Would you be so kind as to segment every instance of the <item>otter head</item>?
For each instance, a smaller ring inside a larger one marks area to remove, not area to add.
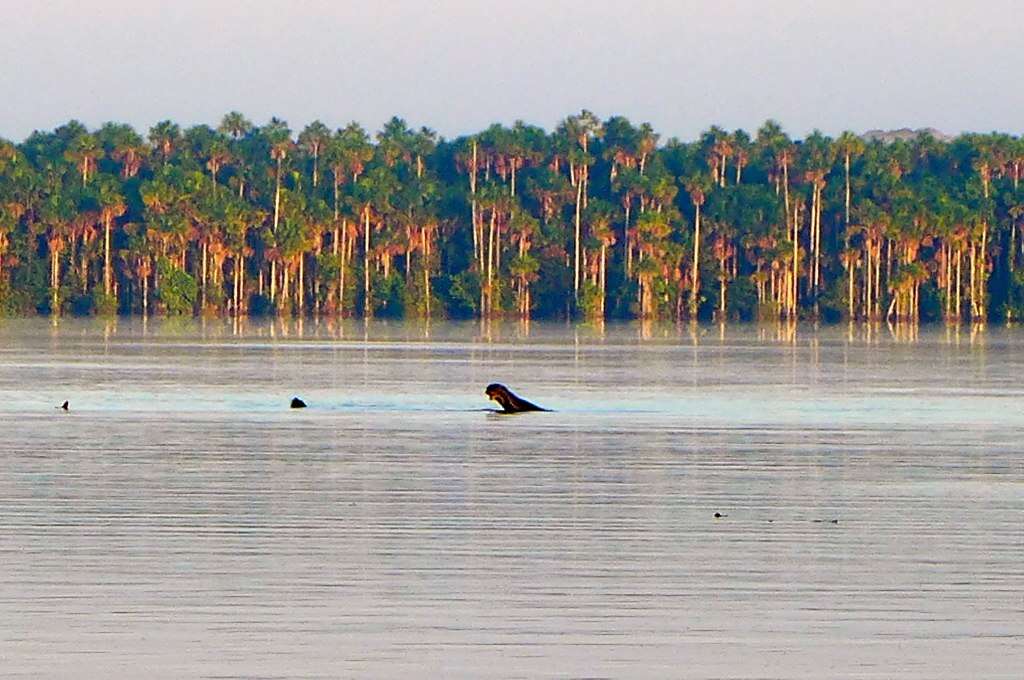
[[[507,410],[511,407],[513,402],[510,391],[504,385],[496,383],[492,383],[486,387],[485,392],[489,399],[497,402],[503,408]]]

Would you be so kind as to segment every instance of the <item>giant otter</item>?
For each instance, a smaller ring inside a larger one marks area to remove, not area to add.
[[[504,413],[518,413],[532,411],[547,411],[550,409],[545,409],[517,396],[502,384],[492,383],[487,386],[484,393],[492,400],[497,402],[502,408]]]

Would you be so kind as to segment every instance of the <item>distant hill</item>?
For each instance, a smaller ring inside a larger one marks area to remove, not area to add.
[[[915,130],[908,128],[903,128],[894,130],[870,130],[861,135],[862,139],[868,142],[880,141],[884,144],[890,144],[898,140],[907,141],[911,141],[922,135],[928,134],[937,140],[947,142],[952,141],[953,137],[942,132],[934,128],[922,128]]]

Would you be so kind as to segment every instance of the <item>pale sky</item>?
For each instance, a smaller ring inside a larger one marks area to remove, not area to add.
[[[1024,3],[1019,0],[737,0],[617,1],[321,0],[92,0],[0,0],[0,137],[20,141],[34,129],[49,129],[74,117],[95,128],[108,119],[131,123],[143,132],[157,120],[216,124],[227,110],[238,109],[259,124],[277,114],[297,130],[316,118],[335,128],[355,119],[373,131],[394,114],[416,127],[427,124],[448,138],[519,118],[549,128],[566,116],[587,107],[603,118],[617,114],[652,123],[662,135],[691,139],[712,124],[753,131],[767,118],[776,118],[795,137],[818,127],[830,135],[848,129],[934,126],[947,133],[999,130],[1020,134],[1024,127]]]

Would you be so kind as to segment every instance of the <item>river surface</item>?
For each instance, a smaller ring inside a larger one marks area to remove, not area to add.
[[[676,327],[363,323],[111,322],[0,320],[0,678],[827,678],[1021,679],[1024,662],[1024,330],[923,329],[913,333],[877,328]],[[555,412],[504,416],[491,413],[482,388],[497,380]],[[287,408],[295,394],[310,403],[304,411]]]

